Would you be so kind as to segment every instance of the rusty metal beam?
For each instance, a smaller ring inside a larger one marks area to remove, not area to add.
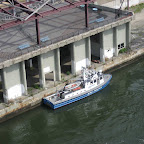
[[[89,23],[88,8],[88,4],[86,2],[85,7],[85,26],[88,27]],[[87,2],[87,0],[84,1]]]
[[[87,7],[89,3],[96,1],[97,0],[88,0],[86,1],[74,2],[73,5],[71,4],[58,8],[57,7],[57,11],[56,9],[45,11],[38,14],[40,15],[35,16],[37,15],[33,15],[28,19],[24,21],[16,20],[11,21],[0,25],[0,30],[6,29],[12,27],[17,26],[17,25],[25,23],[29,21],[32,21],[39,18],[43,18],[43,17],[58,13],[59,12],[66,10],[67,10],[77,7],[81,5],[86,5],[87,3]],[[88,8],[87,11],[87,17],[86,15],[87,19],[87,24],[88,22]]]
[[[64,1],[70,4],[74,5],[75,4],[67,0]]]
[[[39,23],[39,19],[36,19],[35,21],[36,27],[36,29],[37,41],[38,46],[40,43],[40,30]]]
[[[7,11],[7,10],[0,7],[1,12],[3,12],[10,15],[14,15],[13,14]]]
[[[25,8],[25,10],[22,10],[29,14],[31,14],[34,10],[30,8],[26,5],[17,1],[18,0],[13,0],[15,6],[16,4],[23,8]],[[31,11],[31,12],[30,13],[30,11]]]
[[[81,5],[85,5],[86,3],[90,4],[89,3],[96,1],[94,0],[87,0],[87,2],[84,1],[76,2],[72,4],[74,5],[69,4],[71,5],[62,6],[64,7],[56,8],[59,10],[57,11],[52,10],[48,11],[47,11],[40,13],[43,17],[49,15],[57,13],[58,11],[62,11],[70,9],[77,7]]]
[[[27,6],[28,5],[34,3],[34,1],[30,1],[32,2],[28,2],[22,3]],[[3,8],[5,10],[10,10],[15,8],[13,6],[9,6],[11,7]],[[20,7],[20,4],[15,4],[16,9],[17,8]],[[1,13],[1,9],[0,11]]]
[[[58,10],[58,9],[49,4],[45,4],[48,6],[56,10]]]
[[[17,19],[22,20],[22,18],[18,17],[11,13],[7,10],[0,7],[1,12],[5,12],[3,13],[7,14],[7,17],[9,15],[14,18]]]

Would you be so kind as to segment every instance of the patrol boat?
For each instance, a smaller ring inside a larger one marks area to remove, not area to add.
[[[59,91],[54,94],[48,96],[44,98],[43,99],[43,103],[49,106],[53,109],[56,109],[72,103],[78,101],[91,95],[101,90],[107,86],[109,84],[112,77],[112,75],[108,74],[103,74],[101,70],[97,72],[95,70],[91,70],[86,68],[82,68],[82,73],[80,79],[73,83],[68,84],[63,88],[64,89]]]

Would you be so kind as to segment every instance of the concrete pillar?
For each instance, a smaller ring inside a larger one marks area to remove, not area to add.
[[[19,63],[18,63],[6,68],[3,68],[1,71],[2,80],[3,92],[4,102],[8,103],[11,100],[13,100],[19,97],[27,94],[27,87],[26,78],[25,67],[25,63],[23,62]]]
[[[30,59],[26,61],[26,65],[30,68],[34,67],[33,66],[32,59]]]
[[[43,57],[44,56],[40,55],[38,57],[38,63],[39,73],[39,77],[40,87],[45,88],[45,77],[43,63]]]
[[[24,94],[27,95],[27,85],[26,74],[25,65],[25,61],[22,61],[20,64],[21,76],[21,80],[25,88],[25,90]]]
[[[70,44],[71,50],[71,71],[74,76],[76,73],[76,67],[75,56],[76,58],[74,51],[74,43],[72,43]]]
[[[105,63],[105,59],[104,50],[104,35],[102,31],[100,34],[100,61],[104,63]]]
[[[113,41],[114,55],[117,56],[118,56],[118,49],[117,36],[117,27],[114,27],[113,30]]]
[[[43,88],[47,87],[46,86],[45,74],[47,74],[51,72],[53,72],[54,76],[54,81],[60,81],[61,79],[61,73],[60,60],[60,56],[59,47],[58,49],[52,50],[46,53],[42,54],[39,56],[38,57],[39,74],[40,86]]]
[[[126,47],[129,48],[130,47],[131,37],[131,23],[129,22],[127,23],[126,24]]]
[[[32,68],[33,66],[32,59],[30,59],[29,62],[29,67]]]
[[[3,94],[3,98],[5,103],[8,103],[8,95],[7,88],[8,90],[7,86],[7,82],[8,82],[6,79],[6,72],[4,68],[1,70],[2,82]]]
[[[55,65],[55,69],[54,76],[56,81],[61,81],[61,72],[60,59],[60,49],[58,48],[54,50],[54,57]]]
[[[87,67],[91,66],[91,41],[89,36],[87,39],[86,37],[86,48],[85,46],[86,50],[86,56],[87,60],[86,61],[86,65]]]
[[[71,47],[71,66],[72,74],[74,74],[74,75],[79,73],[81,71],[82,67],[86,67],[90,62],[87,63],[88,57],[90,60],[90,39],[82,39],[82,40],[75,42],[70,45]]]

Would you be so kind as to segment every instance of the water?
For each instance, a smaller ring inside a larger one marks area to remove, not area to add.
[[[54,111],[45,107],[39,107],[18,116],[1,124],[0,125],[0,144],[49,144],[47,143],[54,144],[143,144],[144,142],[144,81],[144,60],[140,60],[135,63],[114,72],[112,72],[113,77],[111,83],[104,90],[85,99],[60,109]]]

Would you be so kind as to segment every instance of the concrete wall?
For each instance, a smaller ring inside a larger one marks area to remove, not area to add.
[[[124,47],[125,49],[127,44],[126,43],[126,24],[124,24],[117,27],[117,46],[122,44],[123,43],[124,43]],[[118,51],[120,50],[119,48]]]
[[[113,28],[105,31],[101,33],[101,47],[100,51],[101,59],[104,59],[102,58],[103,56],[101,55],[104,55],[104,58],[108,58],[108,59],[113,57],[113,55],[118,56],[118,54],[120,50],[120,49],[128,47],[130,42],[130,23],[128,22],[127,24],[123,24]],[[103,62],[105,61],[103,60],[102,60]],[[122,46],[123,44],[123,48]]]
[[[55,70],[54,57],[54,50],[50,51],[44,54],[42,54],[43,60],[43,64],[44,72],[45,74],[51,72]]]
[[[90,37],[88,41],[87,37],[86,39],[83,39],[79,41],[75,42],[71,44],[71,62],[72,70],[72,74],[75,74],[80,71],[82,67],[85,67],[91,64],[90,63],[91,60],[89,60],[88,55],[90,55],[91,55],[91,52],[89,52],[91,50],[90,45],[91,47],[90,42]],[[88,54],[87,56],[87,53],[90,53]]]
[[[118,32],[117,30],[117,40],[118,44],[123,43],[126,45],[126,25],[124,24],[117,27]]]
[[[91,37],[91,43],[92,55],[99,57],[101,58],[99,59],[103,62],[105,62],[104,58],[105,60],[105,58],[109,58],[113,57],[114,49],[113,36],[114,38],[113,32],[113,28],[110,29],[105,31],[100,33],[101,34],[97,34]]]
[[[113,57],[113,51],[114,53],[113,48],[113,29],[109,29],[109,30],[103,32],[103,46],[105,58],[109,58]]]
[[[119,9],[120,8],[120,4],[121,0],[114,0],[112,1],[101,5],[103,6],[107,6],[107,7]],[[144,3],[144,0],[129,0],[129,5],[130,7],[133,6],[137,5],[141,3]],[[122,6],[122,9],[125,9],[127,6],[127,0],[125,0]]]
[[[46,74],[53,71],[54,75],[54,81],[57,80],[57,81],[61,80],[61,76],[60,63],[60,54],[59,49],[55,49],[55,50],[50,51],[46,53],[39,55],[38,60],[39,70],[40,82],[40,86],[43,88],[45,88],[46,84],[45,86],[45,74]]]
[[[26,80],[25,69],[24,62],[20,62],[22,63],[18,63],[6,68],[2,69],[1,74],[2,72],[2,81],[3,91],[4,101],[7,102],[12,99],[18,98],[20,96],[27,94],[27,89]]]

